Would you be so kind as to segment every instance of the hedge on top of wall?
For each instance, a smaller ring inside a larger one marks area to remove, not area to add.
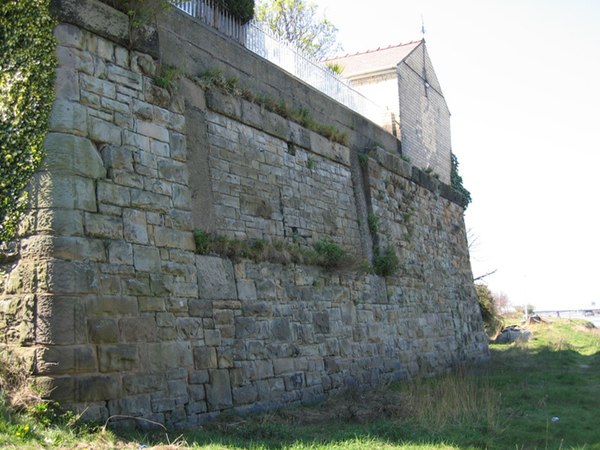
[[[27,184],[43,158],[43,141],[47,132],[48,122],[54,97],[54,81],[56,61],[55,52],[56,46],[53,31],[55,23],[49,11],[49,0],[3,0],[0,4],[0,243],[10,240],[14,235],[21,215],[26,205],[27,197],[25,190]]]

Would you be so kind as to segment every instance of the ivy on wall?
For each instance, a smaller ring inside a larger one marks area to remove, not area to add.
[[[462,203],[465,210],[472,200],[470,192],[464,187],[462,178],[459,174],[458,169],[459,164],[456,155],[453,153],[451,153],[451,186],[461,194],[463,201]]]
[[[25,187],[43,158],[43,141],[47,131],[49,117],[54,97],[54,81],[56,61],[55,54],[56,45],[53,33],[55,23],[49,11],[49,0],[3,0],[0,4],[0,243],[5,242],[14,236],[19,219],[26,205],[27,198]]]

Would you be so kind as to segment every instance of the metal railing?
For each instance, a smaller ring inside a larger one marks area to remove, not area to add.
[[[190,0],[186,1],[171,1],[176,7],[238,42],[254,53],[264,58],[280,67],[284,70],[377,124],[389,129],[396,119],[391,111],[378,105],[350,86],[348,81],[337,75],[329,69],[300,51],[262,27],[254,20],[243,25],[230,14],[224,11],[212,0]]]

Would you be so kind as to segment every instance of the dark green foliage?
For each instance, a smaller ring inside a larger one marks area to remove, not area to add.
[[[368,227],[371,234],[371,235],[375,235],[377,233],[378,229],[378,218],[374,213],[370,212],[368,215]]]
[[[322,266],[326,268],[337,268],[341,266],[347,254],[346,250],[334,242],[324,239],[315,244],[315,249],[316,251]]]
[[[493,294],[485,284],[475,284],[475,287],[478,298],[480,309],[484,323],[484,327],[487,334],[492,337],[496,335],[503,325],[502,319],[496,308],[494,301]]]
[[[399,261],[397,256],[392,245],[386,249],[386,250],[382,252],[378,251],[373,259],[373,269],[376,274],[380,276],[389,276],[394,274],[397,270],[399,265]]]
[[[226,11],[232,14],[232,15],[243,23],[247,23],[249,21],[254,17],[255,1],[253,0],[217,0],[217,4]]]
[[[24,188],[43,159],[43,141],[47,131],[49,117],[54,97],[55,55],[56,44],[53,35],[54,21],[49,12],[49,0],[5,0],[0,3],[0,242],[5,242],[14,236],[19,219],[26,206],[27,197]]]
[[[459,164],[456,156],[453,152],[451,155],[451,186],[461,194],[463,198],[463,206],[465,209],[469,205],[472,200],[470,192],[463,186],[463,182],[462,178],[459,174],[458,170]]]

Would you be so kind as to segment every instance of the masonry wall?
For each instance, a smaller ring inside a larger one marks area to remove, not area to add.
[[[445,183],[450,183],[451,152],[450,113],[424,44],[421,44],[397,66],[400,109],[400,124],[403,154],[411,160],[416,166],[434,173]]]
[[[193,427],[226,410],[249,412],[320,399],[334,392],[447,371],[454,365],[486,359],[487,348],[472,281],[461,205],[454,190],[398,158],[398,143],[386,132],[177,11],[168,12],[145,40],[130,50],[126,16],[95,0],[56,0],[58,52],[56,100],[45,145],[48,157],[31,185],[31,209],[22,224],[17,242],[0,262],[0,345],[28,359],[38,379],[61,404],[84,412],[86,419],[99,420],[118,414],[142,417],[177,427]],[[387,279],[361,271],[327,271],[318,267],[239,260],[196,254],[192,231],[199,228],[239,239],[294,243],[308,247],[326,237],[351,250],[357,261],[371,259],[374,246],[393,248],[400,258],[400,270]],[[202,69],[220,67],[255,91],[309,109],[316,119],[348,131],[348,145],[338,144],[239,97],[204,88],[194,79]],[[176,95],[155,85],[159,57],[180,67],[183,74]],[[379,218],[378,232],[372,237],[367,226],[369,212]]]

